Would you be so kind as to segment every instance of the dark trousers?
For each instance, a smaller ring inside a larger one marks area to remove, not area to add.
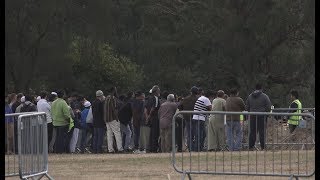
[[[94,128],[94,132],[93,145],[93,153],[100,153],[104,152],[102,150],[102,146],[104,138],[105,132],[105,128]]]
[[[15,119],[14,122],[14,148],[15,154],[18,154],[18,139],[17,124],[17,119]]]
[[[86,132],[88,137],[91,133],[91,138],[89,139],[87,143],[89,143],[87,144],[91,146],[90,147],[91,151],[93,149],[93,145],[94,133],[94,129],[92,123],[87,123],[87,130],[86,128],[87,131]]]
[[[66,151],[67,153],[71,153],[70,150],[70,146],[71,140],[73,135],[74,127],[67,133],[67,150]]]
[[[175,132],[176,142],[178,149],[179,152],[183,151],[182,150],[183,144],[181,143],[183,143],[182,139],[184,138],[183,134],[182,134],[184,129],[184,125],[182,121],[184,121],[180,118],[177,118],[176,121],[176,125]],[[173,146],[172,148],[174,148]]]
[[[151,121],[152,122],[150,136],[150,152],[157,152],[159,148],[159,144],[158,142],[160,134],[159,123],[159,119],[157,118],[152,118]]]
[[[194,135],[194,140],[192,150],[197,152],[202,151],[203,147],[204,140],[204,136],[205,132],[204,133],[205,127],[205,121],[197,120],[192,120],[192,127]]]
[[[68,146],[69,148],[68,139],[68,133],[69,125],[65,125],[67,126],[56,126],[56,138],[54,148],[54,152],[57,153],[63,153],[67,152]]]
[[[50,123],[48,123],[47,126],[47,130],[48,144],[48,148],[49,146],[52,138],[53,130],[53,126],[52,122]]]
[[[134,130],[133,132],[134,140],[134,149],[138,149],[139,147],[140,132],[140,126],[138,127],[133,126]]]
[[[259,133],[259,137],[261,148],[264,149],[265,147],[265,127],[266,119],[264,115],[260,116],[256,116],[254,115],[250,117],[250,122],[249,141],[249,149],[253,148],[253,145],[254,147],[256,141],[256,137],[257,133]]]
[[[87,143],[87,130],[88,129],[84,128],[80,130],[81,135],[80,146],[81,151],[84,152],[85,149],[87,144],[86,141]]]

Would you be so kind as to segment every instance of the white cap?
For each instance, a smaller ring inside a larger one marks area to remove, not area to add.
[[[23,103],[25,102],[25,96],[22,96],[20,100],[22,104]]]
[[[42,98],[40,96],[37,96],[36,100],[38,101]]]
[[[87,102],[84,102],[84,107],[86,107],[86,108],[91,106],[91,103],[89,101],[85,101]]]
[[[52,92],[50,93],[54,95],[57,96],[57,93],[55,92]]]

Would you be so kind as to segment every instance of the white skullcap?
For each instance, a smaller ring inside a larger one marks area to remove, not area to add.
[[[88,101],[87,100],[84,104],[84,105],[86,108],[91,106],[91,103]]]
[[[57,93],[55,92],[52,92],[50,93],[54,95],[57,96]]]
[[[20,101],[23,103],[25,102],[25,96],[21,97]]]

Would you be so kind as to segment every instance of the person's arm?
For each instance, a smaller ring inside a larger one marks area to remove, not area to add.
[[[246,103],[245,110],[249,112],[250,110],[250,100],[249,102],[250,95],[247,99],[245,105]]]
[[[245,110],[245,104],[242,98],[238,98],[240,99],[239,104],[240,102],[239,106],[240,104],[240,110],[243,111]]]
[[[69,107],[66,102],[62,102],[61,106],[62,104],[62,112],[66,120],[67,118],[70,122],[71,116],[71,115]]]
[[[266,94],[266,112],[270,112],[271,110],[271,102],[268,96]]]
[[[212,109],[212,105],[209,99],[206,99],[205,104],[207,107],[207,111],[211,111]]]
[[[146,124],[147,124],[149,120],[149,116],[147,108],[144,107],[144,112],[145,120]]]

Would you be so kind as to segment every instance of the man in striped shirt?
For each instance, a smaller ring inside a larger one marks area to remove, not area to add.
[[[192,128],[192,137],[194,137],[193,145],[192,150],[195,151],[202,151],[203,147],[204,138],[205,135],[204,131],[205,121],[208,116],[209,115],[203,114],[195,114],[193,115]],[[214,92],[209,90],[205,97],[204,95],[204,91],[200,92],[200,96],[197,100],[194,107],[194,111],[211,111],[211,103],[209,99],[209,98],[213,96]]]

